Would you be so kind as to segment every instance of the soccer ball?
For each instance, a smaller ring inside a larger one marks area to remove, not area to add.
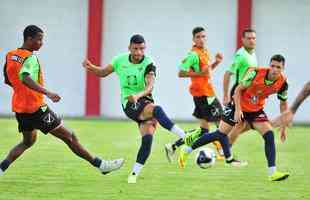
[[[212,149],[208,147],[200,148],[196,155],[196,162],[199,167],[203,169],[209,168],[213,166],[215,163],[216,159],[216,155],[213,149]]]

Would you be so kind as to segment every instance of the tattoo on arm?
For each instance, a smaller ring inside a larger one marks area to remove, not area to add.
[[[294,101],[291,107],[291,111],[295,114],[298,108],[302,103],[310,94],[310,81],[308,82],[307,82],[302,90],[298,95]]]

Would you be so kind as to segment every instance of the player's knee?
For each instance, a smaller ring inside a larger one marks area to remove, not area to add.
[[[27,140],[23,140],[23,143],[26,148],[29,148],[34,145],[36,141],[36,137],[32,137],[31,139]]]

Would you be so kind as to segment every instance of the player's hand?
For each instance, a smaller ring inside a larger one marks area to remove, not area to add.
[[[215,62],[219,64],[220,63],[221,63],[223,59],[223,55],[221,53],[217,53],[215,56]]]
[[[244,118],[243,113],[240,109],[237,109],[234,114],[234,119],[237,123],[242,122],[243,118]]]
[[[61,98],[58,94],[51,92],[49,92],[45,95],[54,102],[59,102]]]
[[[93,64],[87,59],[85,59],[82,64],[83,66],[86,70],[90,70],[92,68]]]
[[[281,126],[282,127],[289,126],[291,123],[293,119],[294,115],[292,111],[291,110],[287,110],[289,111],[286,111],[279,116],[272,120],[272,122],[271,122],[273,127],[277,127]]]
[[[136,103],[138,101],[138,97],[135,95],[132,95],[128,96],[128,101],[132,103]]]
[[[281,127],[280,130],[280,138],[282,143],[284,143],[287,137],[287,132],[286,127]]]
[[[228,95],[224,95],[223,100],[223,104],[224,106],[228,105],[228,104],[231,100],[230,96]]]

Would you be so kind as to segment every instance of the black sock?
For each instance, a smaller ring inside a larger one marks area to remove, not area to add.
[[[231,153],[230,148],[229,140],[226,134],[223,133],[218,130],[217,132],[219,137],[219,141],[222,147],[225,158],[227,159],[231,157]]]
[[[218,140],[219,137],[216,131],[211,133],[206,133],[204,134],[198,139],[193,143],[192,148],[193,150],[198,148],[211,142]]]
[[[267,131],[263,136],[265,143],[265,155],[267,159],[268,163],[268,167],[273,167],[275,166],[276,154],[275,144],[274,139],[274,135],[273,131],[269,130],[271,131]]]
[[[207,128],[200,127],[202,135],[204,133],[209,133],[209,129]]]
[[[99,168],[101,164],[102,160],[100,158],[96,157],[95,157],[91,164],[95,167]]]
[[[172,147],[174,151],[179,147],[183,145],[185,143],[183,139],[184,138],[181,138],[177,140],[177,142],[176,140],[174,144],[172,144]]]
[[[162,127],[170,131],[174,125],[174,124],[166,114],[163,109],[159,106],[158,105],[156,106],[155,107],[153,111],[153,116],[159,123]]]
[[[147,134],[142,137],[142,142],[139,150],[137,156],[136,162],[141,164],[144,165],[151,152],[152,143],[153,137],[151,134]]]
[[[0,167],[3,172],[10,166],[11,162],[8,160],[7,159],[3,160],[0,164]]]

